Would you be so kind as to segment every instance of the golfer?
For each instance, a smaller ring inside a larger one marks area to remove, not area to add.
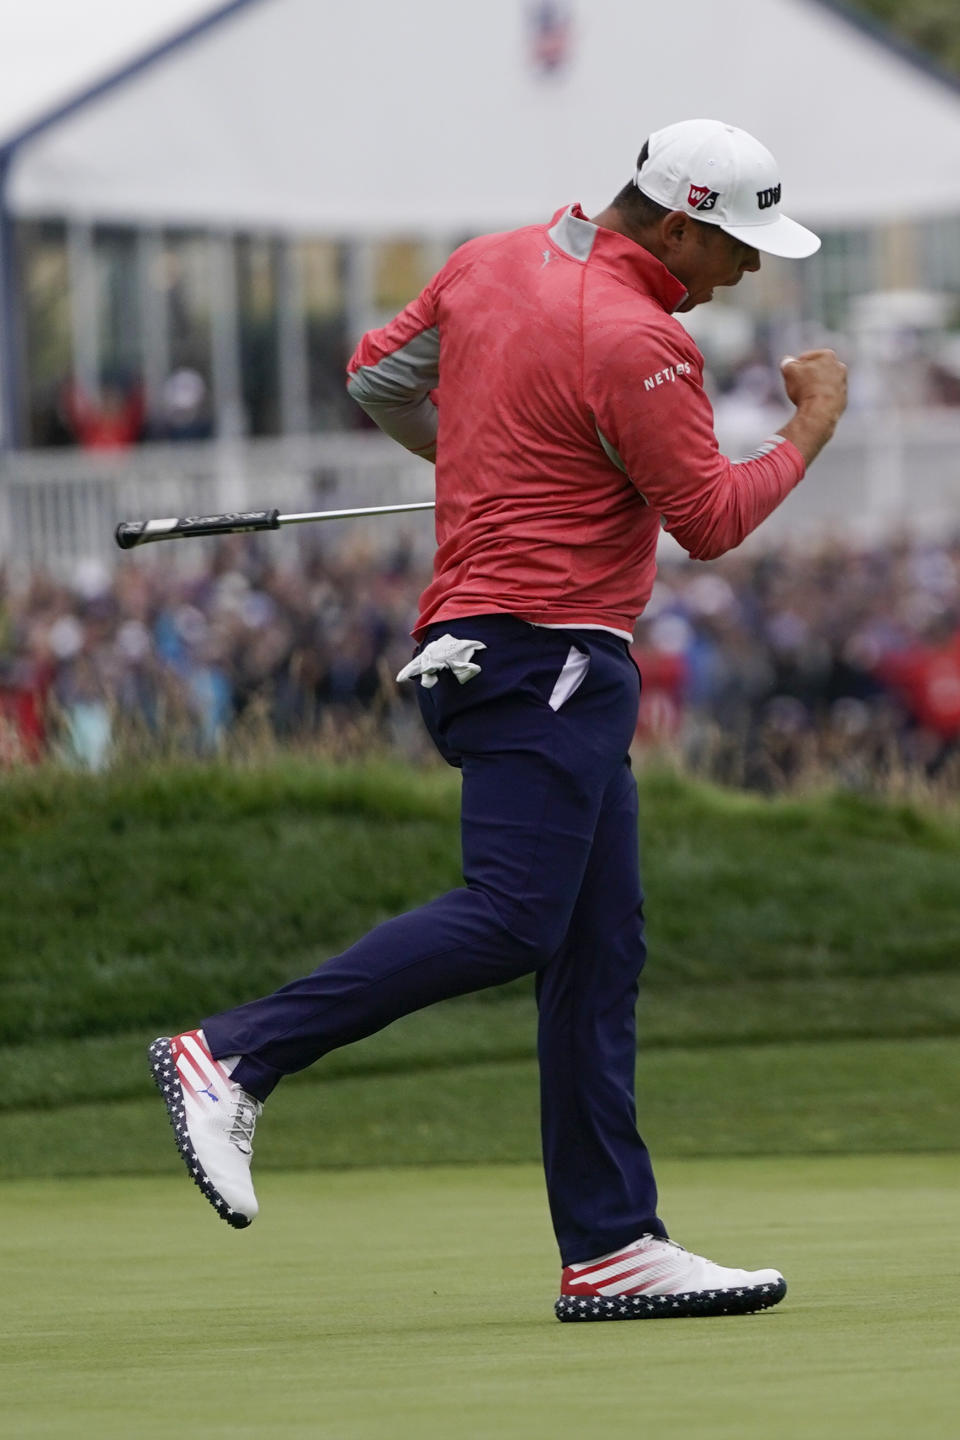
[[[415,631],[418,649],[399,677],[415,685],[425,724],[445,760],[462,770],[463,887],[383,924],[303,979],[151,1046],[151,1062],[189,1172],[225,1221],[241,1229],[258,1214],[249,1171],[255,1120],[279,1080],[419,1007],[533,973],[536,978],[543,1162],[562,1268],[559,1319],[584,1320],[741,1313],[773,1306],[787,1290],[779,1270],[727,1269],[667,1239],[649,1155],[635,1120],[635,1004],[645,953],[638,857],[637,794],[628,754],[636,723],[640,678],[627,648],[654,583],[656,542],[663,527],[696,559],[709,560],[735,547],[784,500],[832,434],[845,405],[845,370],[831,351],[814,351],[783,362],[784,385],[796,413],[748,459],[733,462],[718,452],[699,350],[676,318],[761,267],[761,252],[800,259],[818,249],[818,238],[780,212],[781,176],[773,156],[748,133],[719,122],[694,119],[658,130],[643,146],[634,179],[592,220],[574,204],[543,223],[465,243],[395,321],[363,338],[349,366],[349,391],[385,432],[436,464],[436,560]]]

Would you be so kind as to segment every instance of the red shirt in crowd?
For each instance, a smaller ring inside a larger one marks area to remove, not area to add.
[[[945,740],[952,740],[960,735],[960,631],[947,642],[939,645],[921,646],[885,656],[877,668],[878,677],[900,695],[917,724]]]

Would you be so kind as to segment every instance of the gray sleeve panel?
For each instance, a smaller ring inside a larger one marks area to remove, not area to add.
[[[439,377],[439,362],[440,342],[438,328],[432,327],[416,336],[403,347],[383,357],[374,366],[362,366],[350,377],[347,388],[352,397],[366,409],[369,402],[391,402],[396,405],[411,400],[418,401],[438,385]]]
[[[786,437],[777,434],[770,437],[747,455],[733,462],[735,464],[747,463],[751,460],[760,458],[773,452],[779,445],[784,443]]]
[[[380,359],[376,365],[360,367],[347,381],[348,392],[385,434],[415,453],[432,452],[437,437],[437,411],[429,395],[439,382],[439,332],[435,326],[418,335],[404,346]]]
[[[361,406],[379,428],[386,434],[412,452],[431,458],[437,440],[438,420],[437,410],[428,395],[419,400],[408,398],[401,402],[381,401],[361,401]]]
[[[602,447],[608,458],[615,467],[630,478],[627,468],[620,455],[600,429],[595,425],[596,432]],[[647,503],[646,498],[638,489],[637,494]]]

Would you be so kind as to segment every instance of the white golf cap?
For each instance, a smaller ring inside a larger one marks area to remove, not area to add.
[[[772,154],[749,133],[715,120],[689,120],[665,127],[648,137],[648,157],[636,174],[635,182],[644,195],[670,210],[681,210],[704,222],[714,224],[737,239],[761,251],[786,258],[805,258],[819,250],[820,237],[780,212],[781,184],[778,167]]]

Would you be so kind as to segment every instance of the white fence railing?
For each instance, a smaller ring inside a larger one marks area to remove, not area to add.
[[[281,440],[144,446],[118,454],[65,450],[10,453],[0,458],[0,562],[17,572],[41,569],[66,578],[83,562],[95,561],[110,568],[122,557],[112,538],[119,520],[272,507],[297,511],[432,498],[433,478],[431,468],[378,434],[363,434]],[[960,412],[946,410],[847,418],[802,485],[747,544],[760,547],[790,539],[813,542],[827,535],[859,542],[903,532],[935,536],[960,534]],[[388,545],[402,532],[424,551],[433,543],[431,514],[358,521],[355,527],[298,526],[270,539],[276,545],[340,545],[360,527],[373,549]],[[179,565],[201,563],[204,543],[174,542],[136,552]],[[760,436],[720,436],[729,454],[744,453]]]
[[[124,556],[114,543],[114,529],[120,520],[208,514],[278,506],[283,513],[379,503],[382,498],[409,501],[433,498],[433,469],[377,433],[222,444],[217,443],[149,445],[117,453],[59,450],[12,453],[0,458],[0,561],[19,573],[40,568],[66,579],[81,563],[93,561],[111,568]],[[402,531],[425,548],[433,542],[432,514],[385,518],[375,523],[356,521],[377,549]],[[200,562],[206,546],[201,542],[169,542],[127,553],[127,562],[145,557],[187,567]],[[340,523],[335,527],[299,526],[271,537],[271,543],[287,549],[306,544],[341,543],[351,529]]]

